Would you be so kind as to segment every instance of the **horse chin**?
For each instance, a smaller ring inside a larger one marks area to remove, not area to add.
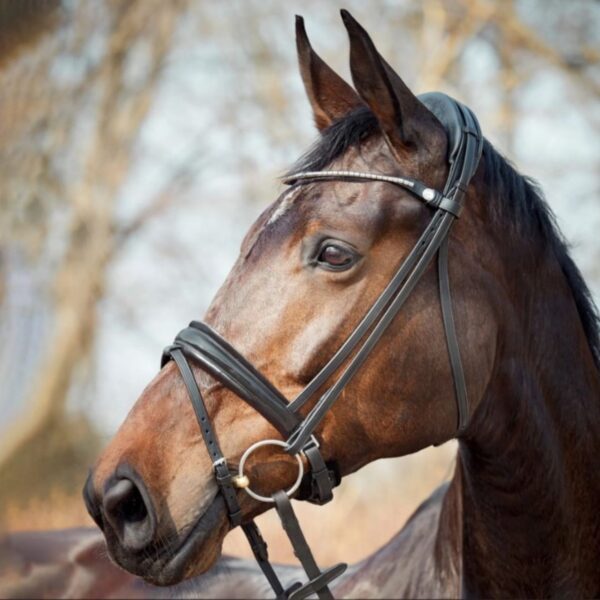
[[[145,580],[156,585],[166,586],[175,584],[185,579],[202,574],[210,569],[220,557],[223,540],[229,529],[229,525],[223,499],[219,494],[198,520],[177,548],[167,557],[153,568],[150,573],[143,576]]]
[[[146,582],[159,586],[170,586],[192,577],[206,572],[213,566],[220,556],[223,540],[229,529],[224,503],[221,497],[217,496],[184,537],[176,540],[172,543],[152,551],[146,551],[142,560],[138,560],[134,557],[124,555],[118,551],[111,551],[112,558],[120,567],[143,578]]]

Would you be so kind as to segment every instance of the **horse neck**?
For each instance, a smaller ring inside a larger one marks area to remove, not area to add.
[[[516,260],[520,272],[511,273],[516,298],[522,298],[516,311],[521,315],[507,324],[499,343],[494,373],[485,396],[477,409],[465,438],[460,443],[457,469],[444,511],[453,518],[440,520],[441,526],[460,520],[463,567],[463,593],[485,596],[510,595],[536,596],[577,591],[587,597],[600,592],[600,577],[597,565],[597,553],[600,546],[600,513],[597,509],[600,487],[597,456],[600,451],[600,377],[570,287],[553,253],[547,249],[531,266]],[[536,274],[527,280],[523,272]],[[439,539],[449,536],[441,530]]]

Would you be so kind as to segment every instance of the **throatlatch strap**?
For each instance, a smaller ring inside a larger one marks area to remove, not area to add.
[[[241,524],[241,513],[235,489],[232,484],[232,477],[213,430],[205,404],[192,371],[182,351],[177,348],[173,348],[170,353],[178,368],[185,384],[206,446],[213,464],[216,480],[225,501],[232,527],[236,527]]]
[[[334,579],[343,573],[347,569],[347,564],[341,563],[321,572],[306,541],[287,495],[284,491],[278,491],[272,496],[283,527],[293,547],[295,556],[299,559],[309,579],[307,583],[291,592],[289,596],[289,600],[301,600],[313,594],[317,595],[320,600],[335,600],[327,585]]]
[[[458,343],[453,312],[449,280],[448,261],[448,238],[446,238],[439,249],[438,260],[438,269],[440,293],[440,301],[449,357],[453,376],[458,412],[458,428],[457,435],[463,431],[469,421],[469,413],[468,398],[464,370],[462,364],[459,345]]]

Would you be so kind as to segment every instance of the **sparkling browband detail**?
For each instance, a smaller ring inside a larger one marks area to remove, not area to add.
[[[419,188],[423,188],[416,193],[428,204],[433,204],[436,197],[440,196],[434,189],[424,186],[418,181],[401,177],[370,173],[351,171],[345,171],[331,170],[329,171],[307,171],[293,174],[283,179],[284,184],[292,184],[298,180],[313,179],[346,178],[365,179],[390,183],[411,189],[415,191]]]
[[[365,172],[332,170],[328,171],[305,171],[289,175],[282,180],[285,185],[292,185],[300,181],[315,180],[331,180],[350,179],[379,181],[397,185],[409,191],[428,206],[441,209],[452,214],[458,218],[462,210],[462,202],[446,196],[416,179]]]

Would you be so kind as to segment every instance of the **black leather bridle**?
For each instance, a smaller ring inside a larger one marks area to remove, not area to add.
[[[301,599],[313,594],[322,599],[333,598],[327,585],[347,568],[343,563],[321,571],[317,565],[303,535],[290,503],[291,496],[323,505],[333,498],[332,490],[341,480],[334,463],[327,464],[321,454],[315,432],[325,415],[363,364],[418,282],[436,254],[438,258],[438,275],[443,322],[454,383],[458,417],[457,436],[464,430],[470,418],[466,385],[454,322],[448,272],[448,237],[451,226],[461,213],[467,188],[477,168],[482,151],[483,139],[478,122],[471,110],[444,94],[433,93],[420,96],[420,100],[431,110],[445,127],[449,143],[449,174],[442,193],[413,178],[349,171],[299,172],[288,177],[283,181],[290,186],[326,180],[383,181],[406,189],[432,209],[433,215],[428,225],[391,280],[351,334],[325,365],[291,403],[258,371],[217,333],[204,323],[194,321],[177,335],[173,344],[164,350],[162,365],[174,359],[186,386],[197,417],[203,438],[212,460],[217,483],[225,502],[232,527],[242,526],[260,567],[269,581],[277,598]],[[241,457],[237,476],[233,475],[221,451],[200,391],[188,361],[192,361],[254,408],[278,430],[284,440],[263,440],[252,445]],[[308,582],[284,589],[269,561],[265,543],[254,521],[242,523],[242,516],[237,497],[237,489],[243,489],[257,500],[274,503],[285,530],[308,577]],[[248,457],[257,447],[274,444],[298,459],[299,477],[290,490],[277,492],[270,497],[261,496],[251,489],[243,468]],[[304,417],[299,412],[346,362],[345,367],[337,379],[317,400]],[[310,471],[305,478],[302,456],[306,459]]]

